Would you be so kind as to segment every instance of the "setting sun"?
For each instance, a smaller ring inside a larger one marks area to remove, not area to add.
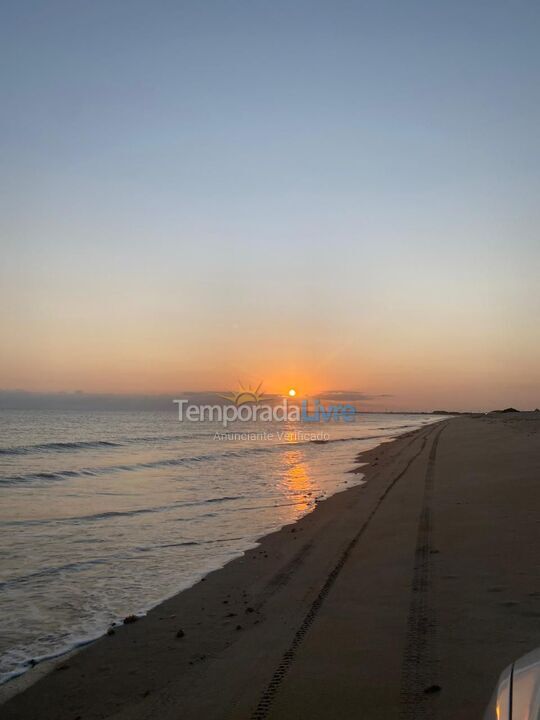
[[[293,388],[291,388],[290,390],[289,388],[288,395],[291,397],[295,397],[296,395],[296,390]]]

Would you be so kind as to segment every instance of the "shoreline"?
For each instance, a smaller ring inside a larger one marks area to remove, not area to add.
[[[467,720],[481,716],[502,667],[540,644],[540,551],[538,547],[540,492],[540,422],[537,416],[518,414],[501,417],[457,417],[422,427],[356,456],[364,482],[330,496],[298,521],[262,538],[257,546],[151,610],[146,617],[82,648],[1,707],[5,720],[143,719],[276,720],[416,717],[436,712],[440,720],[458,717]]]
[[[50,656],[35,659],[35,664],[28,667],[0,684],[0,707],[12,698],[25,691],[37,682],[55,670],[55,668],[86,648],[105,638],[108,630],[104,629],[98,633]],[[269,533],[264,534],[250,542],[242,552],[229,559],[223,564],[200,573],[190,584],[162,598],[155,604],[136,614],[137,621],[142,620],[152,611],[158,609],[161,605],[186,592],[214,573],[224,570],[228,565],[258,547],[269,535],[273,535],[295,525],[308,515],[316,512],[321,505],[335,495],[350,491],[366,481],[362,478],[353,485],[343,488],[315,503],[311,510],[296,521],[285,525]],[[384,446],[418,432],[427,426],[419,428],[391,437],[370,436],[365,438],[359,438],[359,441],[380,441],[375,447],[369,448],[352,456],[351,461],[352,468],[345,472],[355,475],[364,475],[364,467],[369,464],[362,457]],[[111,627],[116,631],[122,627],[122,620],[120,617]]]

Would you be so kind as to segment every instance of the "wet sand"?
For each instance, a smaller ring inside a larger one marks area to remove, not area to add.
[[[239,720],[441,718],[480,718],[501,669],[515,658],[540,645],[540,413],[453,418],[409,434],[362,455],[367,483],[331,497],[300,521],[262,539],[260,546],[149,612],[148,616],[60,661],[53,670],[0,708],[4,720],[182,719]]]

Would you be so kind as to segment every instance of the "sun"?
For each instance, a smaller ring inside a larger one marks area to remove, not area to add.
[[[294,388],[290,388],[288,392],[288,395],[291,397],[295,397],[296,395],[296,390]]]

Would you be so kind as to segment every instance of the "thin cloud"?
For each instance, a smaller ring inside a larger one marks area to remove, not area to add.
[[[348,401],[361,401],[365,402],[375,400],[394,397],[392,394],[371,394],[355,390],[328,390],[315,395],[315,398],[322,400],[330,400],[342,402]]]

